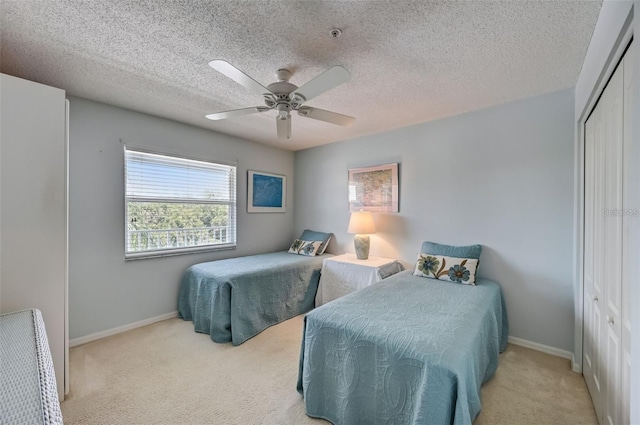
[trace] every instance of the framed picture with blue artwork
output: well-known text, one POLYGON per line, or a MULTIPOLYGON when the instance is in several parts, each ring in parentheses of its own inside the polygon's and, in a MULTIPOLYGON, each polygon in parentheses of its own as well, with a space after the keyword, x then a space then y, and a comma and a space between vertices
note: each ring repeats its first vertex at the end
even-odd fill
POLYGON ((247 212, 252 213, 276 213, 285 212, 286 184, 286 176, 263 172, 248 170, 248 189, 247 212))

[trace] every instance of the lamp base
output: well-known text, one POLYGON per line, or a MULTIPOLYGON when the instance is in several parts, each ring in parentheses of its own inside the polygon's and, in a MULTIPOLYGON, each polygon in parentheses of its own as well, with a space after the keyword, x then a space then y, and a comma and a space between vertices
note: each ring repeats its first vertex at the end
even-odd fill
POLYGON ((368 235, 364 235, 356 234, 354 238, 354 242, 356 255, 358 259, 363 260, 368 259, 370 248, 370 238, 368 235))

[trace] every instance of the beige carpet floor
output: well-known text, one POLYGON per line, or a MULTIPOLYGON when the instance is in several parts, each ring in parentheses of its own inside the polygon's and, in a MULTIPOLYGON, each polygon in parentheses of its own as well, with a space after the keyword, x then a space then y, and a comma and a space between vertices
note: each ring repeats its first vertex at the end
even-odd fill
MULTIPOLYGON (((268 329, 239 347, 211 342, 208 335, 194 333, 192 322, 172 319, 70 349, 70 394, 62 406, 65 424, 264 424, 284 425, 325 424, 329 423, 305 416, 302 398, 295 390, 302 328, 302 315, 268 329)), ((496 375, 482 387, 483 410, 474 424, 550 424, 577 425, 598 424, 582 376, 570 372, 569 361, 512 345, 500 357, 500 364, 496 375)))

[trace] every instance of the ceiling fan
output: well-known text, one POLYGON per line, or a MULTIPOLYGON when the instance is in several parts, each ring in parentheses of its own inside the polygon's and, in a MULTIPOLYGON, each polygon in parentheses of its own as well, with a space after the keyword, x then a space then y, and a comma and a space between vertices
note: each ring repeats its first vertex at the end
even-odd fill
POLYGON ((293 73, 285 69, 279 69, 276 73, 277 81, 265 87, 249 76, 224 60, 214 60, 208 63, 213 68, 251 91, 263 97, 266 106, 258 106, 215 113, 206 115, 206 119, 219 120, 227 118, 272 110, 276 110, 277 135, 279 139, 289 139, 291 135, 291 111, 296 111, 301 116, 343 126, 348 126, 354 123, 355 118, 333 112, 304 105, 309 100, 350 80, 350 73, 344 68, 340 66, 334 66, 300 87, 288 82, 293 73))

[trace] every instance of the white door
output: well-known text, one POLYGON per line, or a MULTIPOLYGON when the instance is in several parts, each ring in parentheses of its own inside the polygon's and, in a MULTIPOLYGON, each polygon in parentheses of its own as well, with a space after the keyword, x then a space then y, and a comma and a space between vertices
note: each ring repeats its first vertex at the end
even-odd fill
POLYGON ((631 241, 624 239, 624 228, 631 216, 626 215, 632 210, 624 202, 625 176, 632 164, 625 164, 629 159, 624 156, 625 144, 630 143, 630 99, 632 80, 632 58, 629 56, 620 62, 592 113, 585 124, 585 149, 584 272, 584 323, 583 372, 599 421, 608 424, 629 423, 629 379, 631 363, 630 348, 630 327, 628 293, 630 271, 628 266, 634 263, 632 258, 624 258, 631 241))
POLYGON ((606 330, 604 324, 604 316, 606 277, 606 268, 603 259, 606 254, 605 245, 605 211, 607 207, 605 202, 606 178, 606 129, 605 114, 607 97, 603 95, 586 123, 585 134, 585 286, 584 300, 585 322, 584 374, 599 419, 603 419, 603 407, 605 403, 606 386, 605 363, 604 353, 606 330))
MULTIPOLYGON (((584 215, 585 219, 584 240, 585 245, 584 260, 584 295, 583 306, 584 322, 583 327, 584 331, 583 350, 583 373, 597 413, 600 417, 602 392, 600 370, 601 361, 598 357, 598 348, 601 344, 600 331, 600 311, 599 307, 600 285, 594 284, 599 281, 595 274, 600 272, 601 267, 597 267, 594 259, 600 256, 602 252, 596 252, 596 241, 596 219, 602 220, 596 212, 596 174, 597 170, 596 163, 596 135, 601 133, 596 131, 596 123, 601 126, 600 115, 600 109, 596 108, 585 125, 585 208, 584 215)), ((597 228, 601 229, 601 222, 597 228)))
MULTIPOLYGON (((631 336, 629 290, 633 273, 630 267, 637 267, 637 262, 627 254, 632 251, 632 241, 626 236, 630 233, 627 229, 630 224, 630 220, 638 220, 637 211, 638 205, 629 205, 625 201, 633 198, 626 195, 629 189, 625 182, 630 181, 630 170, 632 166, 629 155, 624 155, 623 174, 623 207, 622 226, 623 246, 622 293, 621 338, 622 343, 621 362, 621 386, 622 390, 621 403, 621 410, 622 414, 621 423, 630 424, 630 392, 631 358, 630 340, 631 336)), ((624 79, 624 114, 623 153, 628 152, 631 141, 631 103, 634 80, 633 75, 633 49, 629 47, 623 61, 624 79)), ((632 165, 636 167, 637 163, 632 165)))
POLYGON ((603 105, 605 144, 605 206, 609 213, 605 215, 604 235, 605 254, 602 259, 604 263, 604 283, 606 303, 605 309, 606 319, 603 323, 606 347, 605 358, 606 393, 604 408, 605 422, 612 425, 620 423, 621 369, 621 352, 622 268, 622 221, 623 212, 622 183, 623 161, 623 103, 624 88, 623 63, 621 63, 610 80, 601 100, 603 105))

